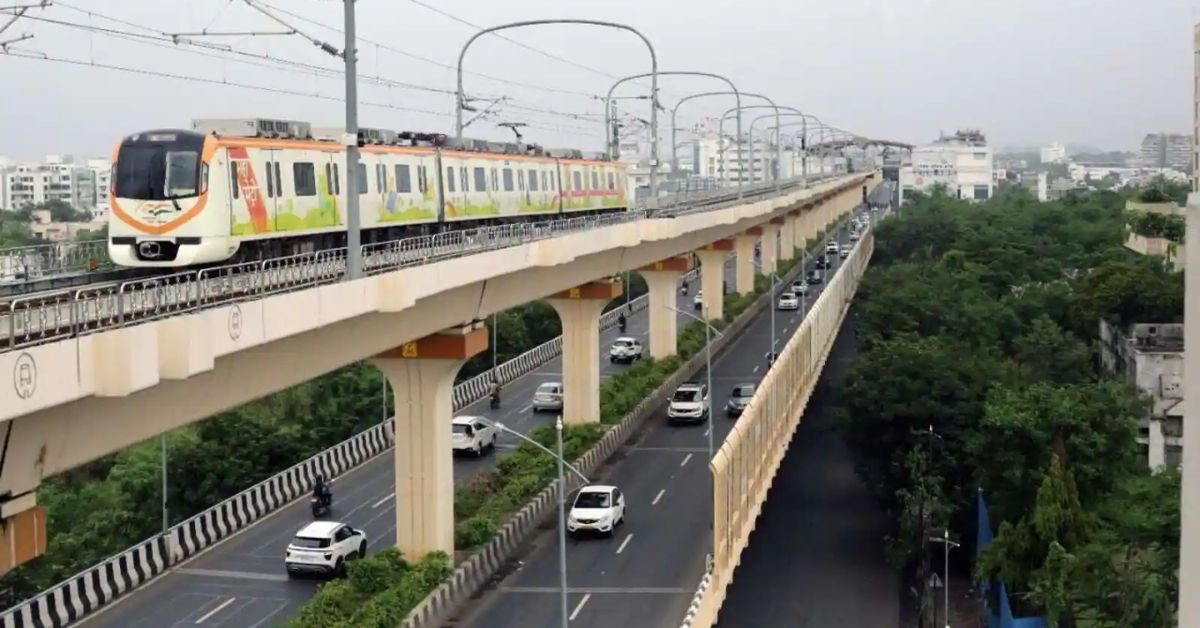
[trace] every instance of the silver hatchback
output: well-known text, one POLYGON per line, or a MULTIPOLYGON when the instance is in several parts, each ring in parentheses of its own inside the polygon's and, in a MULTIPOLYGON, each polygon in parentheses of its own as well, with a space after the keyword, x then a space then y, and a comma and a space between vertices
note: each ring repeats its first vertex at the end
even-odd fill
POLYGON ((559 382, 545 382, 538 387, 534 394, 532 404, 532 410, 535 412, 559 410, 563 410, 563 385, 559 382))

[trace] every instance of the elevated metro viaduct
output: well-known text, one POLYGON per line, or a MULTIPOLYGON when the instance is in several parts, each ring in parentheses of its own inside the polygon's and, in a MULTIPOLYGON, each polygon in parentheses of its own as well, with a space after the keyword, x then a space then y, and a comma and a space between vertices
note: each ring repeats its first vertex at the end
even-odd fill
POLYGON ((598 318, 606 303, 622 292, 617 276, 626 271, 642 271, 651 290, 650 351, 657 358, 675 353, 675 317, 662 305, 673 301, 674 279, 687 269, 693 252, 700 262, 705 316, 722 318, 722 264, 731 251, 737 255, 736 291, 752 292, 754 247, 761 243, 762 267, 767 269, 857 205, 882 178, 876 172, 848 175, 810 187, 709 211, 654 217, 467 256, 179 315, 0 354, 0 373, 12 373, 14 386, 0 387, 0 518, 0 572, 45 552, 45 511, 35 501, 41 480, 224 410, 286 388, 363 359, 371 359, 386 375, 395 391, 397 544, 404 554, 415 558, 433 550, 453 553, 453 484, 450 439, 451 385, 464 360, 487 348, 487 335, 480 322, 490 314, 536 299, 549 298, 563 323, 564 420, 575 424, 599 421, 598 318))

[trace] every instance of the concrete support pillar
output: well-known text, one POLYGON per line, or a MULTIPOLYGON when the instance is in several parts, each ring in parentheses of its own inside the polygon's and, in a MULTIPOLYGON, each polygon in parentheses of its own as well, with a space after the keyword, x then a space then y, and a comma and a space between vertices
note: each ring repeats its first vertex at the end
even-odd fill
POLYGON ((599 350, 599 318, 606 304, 623 293, 623 287, 619 280, 608 280, 588 283, 551 296, 548 301, 558 314, 562 325, 563 403, 563 419, 566 424, 598 423, 600 419, 599 388, 600 383, 599 350))
MULTIPOLYGON (((1184 336, 1194 339, 1184 347, 1184 418, 1182 463, 1180 560, 1178 598, 1178 626, 1200 626, 1200 453, 1200 397, 1200 356, 1200 342, 1195 341, 1200 335, 1200 272, 1185 273, 1184 336)), ((1189 195, 1185 213, 1187 243, 1200 243, 1200 195, 1194 192, 1189 195)), ((1190 244, 1185 247, 1186 264, 1188 269, 1200 269, 1200 245, 1190 244)))
POLYGON ((439 551, 454 556, 454 484, 450 426, 453 415, 453 386, 457 373, 467 359, 488 349, 488 332, 481 322, 435 334, 380 354, 371 360, 387 378, 394 392, 395 406, 395 445, 394 450, 395 480, 396 546, 407 560, 417 560, 430 552, 439 551))
POLYGON ((723 319, 724 268, 726 259, 735 246, 733 239, 723 239, 709 244, 695 252, 701 263, 701 288, 703 292, 703 302, 702 315, 710 320, 723 319))
POLYGON ((782 219, 773 219, 766 224, 762 225, 763 233, 761 251, 761 267, 763 274, 773 273, 776 269, 776 262, 779 256, 779 234, 781 227, 782 219))
POLYGON ((680 256, 659 261, 638 271, 644 278, 648 286, 649 308, 649 346, 651 358, 660 359, 675 355, 677 351, 677 313, 670 308, 675 307, 676 297, 680 277, 692 268, 691 256, 680 256))
POLYGON ((779 261, 787 261, 793 259, 795 256, 796 243, 795 242, 796 224, 798 219, 795 211, 788 214, 783 220, 783 224, 780 233, 780 244, 779 261))
POLYGON ((750 294, 754 289, 754 268, 753 264, 754 254, 754 246, 763 233, 762 228, 754 227, 735 237, 736 254, 735 267, 735 290, 742 295, 750 294))

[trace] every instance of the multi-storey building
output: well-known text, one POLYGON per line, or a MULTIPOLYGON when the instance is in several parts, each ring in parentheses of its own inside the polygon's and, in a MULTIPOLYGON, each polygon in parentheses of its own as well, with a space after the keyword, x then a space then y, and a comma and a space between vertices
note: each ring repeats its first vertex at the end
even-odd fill
POLYGON ((911 191, 926 191, 938 185, 942 185, 951 196, 967 200, 984 201, 991 198, 994 189, 992 152, 982 132, 975 130, 961 130, 950 136, 944 136, 926 146, 912 149, 912 164, 900 169, 900 203, 911 191))
POLYGON ((75 164, 72 158, 59 155, 47 155, 42 162, 10 164, 0 167, 0 208, 14 210, 55 201, 61 201, 80 211, 94 212, 99 199, 103 199, 107 206, 107 192, 108 170, 107 163, 101 168, 97 162, 96 167, 75 164), (99 194, 100 178, 103 178, 103 194, 99 194))
POLYGON ((1184 172, 1190 172, 1192 168, 1192 153, 1193 147, 1192 136, 1174 133, 1152 133, 1145 136, 1142 142, 1140 152, 1140 160, 1143 167, 1156 168, 1170 168, 1184 172))
POLYGON ((1061 163, 1066 161, 1066 147, 1058 142, 1054 142, 1047 146, 1040 148, 1040 159, 1042 163, 1061 163))

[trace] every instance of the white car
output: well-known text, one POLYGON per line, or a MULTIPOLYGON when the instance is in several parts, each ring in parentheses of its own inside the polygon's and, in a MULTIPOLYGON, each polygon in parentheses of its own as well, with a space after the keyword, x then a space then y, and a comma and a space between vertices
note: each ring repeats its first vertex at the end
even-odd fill
POLYGON ((559 382, 545 382, 538 387, 533 396, 532 407, 533 412, 560 410, 563 408, 563 385, 559 382))
POLYGON ((452 448, 454 453, 467 452, 479 457, 485 450, 494 449, 498 432, 494 426, 480 417, 472 416, 459 416, 452 419, 452 448))
POLYGON ((607 485, 594 485, 580 489, 571 506, 568 516, 567 527, 568 531, 573 537, 584 531, 591 531, 611 536, 617 526, 625 522, 626 506, 624 497, 618 487, 607 485))
POLYGON ((616 339, 610 349, 610 362, 614 363, 619 362, 623 362, 630 363, 643 357, 643 347, 639 340, 629 337, 621 337, 616 339))
POLYGON ((808 285, 806 281, 802 279, 796 279, 790 283, 789 291, 798 296, 803 296, 808 294, 808 285))
POLYGON ((849 235, 849 240, 852 242, 857 242, 860 238, 860 234, 858 229, 853 229, 849 235))
POLYGON ((777 309, 782 310, 798 310, 800 306, 800 300, 793 292, 784 292, 779 298, 777 305, 777 309))
POLYGON ((850 245, 843 245, 840 251, 840 258, 846 258, 850 255, 851 249, 850 245))
POLYGON ((366 556, 367 541, 364 533, 344 523, 328 521, 315 521, 308 524, 298 532, 288 545, 285 556, 285 565, 288 575, 308 573, 329 574, 345 574, 345 562, 366 556))
POLYGON ((667 415, 668 423, 683 422, 703 422, 707 416, 709 408, 709 396, 706 385, 697 383, 685 383, 678 387, 668 404, 667 415))
POLYGON ((693 299, 693 305, 695 310, 701 310, 703 307, 703 291, 699 289, 693 299))
POLYGON ((831 240, 827 242, 826 250, 825 248, 827 254, 834 254, 838 253, 839 249, 838 245, 836 241, 831 240))

